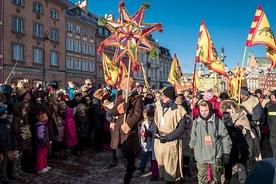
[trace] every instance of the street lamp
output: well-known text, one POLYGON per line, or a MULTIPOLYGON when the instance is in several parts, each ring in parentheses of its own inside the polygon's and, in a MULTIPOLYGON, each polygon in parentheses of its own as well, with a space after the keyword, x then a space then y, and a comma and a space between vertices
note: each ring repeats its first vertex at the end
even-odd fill
POLYGON ((50 40, 49 37, 49 32, 47 31, 45 31, 43 35, 44 47, 43 62, 43 79, 42 83, 45 88, 46 84, 46 80, 45 82, 46 78, 45 80, 46 76, 46 70, 45 72, 46 68, 45 69, 46 65, 46 41, 49 40, 50 40))

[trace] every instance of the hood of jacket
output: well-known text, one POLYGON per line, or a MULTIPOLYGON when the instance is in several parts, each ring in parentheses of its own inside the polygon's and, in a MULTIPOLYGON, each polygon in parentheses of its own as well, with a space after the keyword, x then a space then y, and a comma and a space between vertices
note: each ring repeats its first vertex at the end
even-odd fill
POLYGON ((27 100, 23 100, 23 101, 15 103, 14 105, 13 103, 13 111, 14 115, 21 116, 23 115, 23 108, 25 107, 27 108, 26 111, 28 113, 30 109, 30 104, 27 100))
POLYGON ((69 118, 73 118, 73 108, 67 108, 66 111, 66 117, 69 118))
POLYGON ((234 111, 234 114, 240 112, 240 108, 238 104, 233 100, 223 100, 220 105, 220 111, 222 112, 226 112, 226 109, 230 109, 228 108, 234 109, 235 113, 234 111))

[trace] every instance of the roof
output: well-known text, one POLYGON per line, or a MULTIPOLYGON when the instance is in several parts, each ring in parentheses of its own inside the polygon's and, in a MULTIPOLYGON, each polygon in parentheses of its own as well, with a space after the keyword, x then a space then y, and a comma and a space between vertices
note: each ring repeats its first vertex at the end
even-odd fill
POLYGON ((264 57, 256 57, 256 62, 259 64, 271 64, 271 62, 268 58, 264 57))

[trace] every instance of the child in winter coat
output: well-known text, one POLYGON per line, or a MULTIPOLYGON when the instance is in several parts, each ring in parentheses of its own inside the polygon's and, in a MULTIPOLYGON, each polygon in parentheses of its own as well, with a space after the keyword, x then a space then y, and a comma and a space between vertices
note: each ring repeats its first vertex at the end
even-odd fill
POLYGON ((67 108, 66 111, 65 129, 65 143, 67 148, 66 150, 67 154, 67 158, 71 159, 72 157, 72 155, 73 147, 77 145, 78 143, 76 127, 76 124, 74 120, 73 109, 74 108, 67 108))
MULTIPOLYGON (((7 178, 6 168, 7 168, 8 159, 11 161, 8 157, 8 152, 10 151, 17 150, 18 152, 18 144, 15 136, 13 132, 12 124, 8 121, 7 116, 7 108, 3 107, 0 107, 0 183, 9 183, 12 181, 11 180, 7 178)), ((12 160, 16 160, 18 158, 16 158, 12 160)))
POLYGON ((49 132, 48 128, 46 125, 48 121, 48 118, 45 112, 39 112, 39 113, 37 116, 38 121, 35 125, 36 135, 36 142, 37 152, 36 165, 36 169, 39 174, 47 172, 47 171, 52 168, 47 165, 47 160, 48 148, 50 147, 50 143, 49 132))
POLYGON ((88 136, 90 135, 89 128, 89 120, 88 116, 86 112, 87 108, 83 103, 79 103, 76 108, 77 113, 75 114, 74 118, 77 128, 77 135, 79 144, 78 147, 78 152, 82 155, 84 155, 83 150, 84 152, 85 147, 87 147, 89 142, 90 137, 88 136))
POLYGON ((144 122, 142 123, 140 131, 140 145, 142 149, 142 153, 141 158, 139 169, 141 172, 141 174, 145 172, 144 171, 146 167, 148 159, 151 155, 152 151, 153 140, 152 139, 152 128, 154 112, 154 106, 152 106, 146 113, 146 118, 144 122))

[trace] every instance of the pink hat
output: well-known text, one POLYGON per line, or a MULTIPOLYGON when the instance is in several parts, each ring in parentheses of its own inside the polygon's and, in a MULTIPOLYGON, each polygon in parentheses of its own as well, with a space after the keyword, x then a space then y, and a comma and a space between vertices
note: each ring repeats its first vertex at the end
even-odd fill
POLYGON ((214 93, 211 91, 205 91, 203 94, 203 95, 205 99, 206 100, 210 100, 214 97, 214 93))

